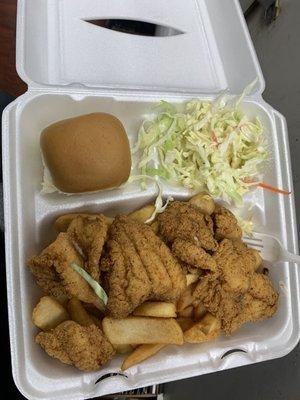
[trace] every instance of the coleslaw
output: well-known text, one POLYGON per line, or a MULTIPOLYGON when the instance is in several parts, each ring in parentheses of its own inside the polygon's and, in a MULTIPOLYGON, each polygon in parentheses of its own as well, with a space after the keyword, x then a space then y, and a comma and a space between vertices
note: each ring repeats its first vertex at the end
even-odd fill
POLYGON ((222 198, 228 203, 232 202, 236 205, 243 205, 243 195, 248 192, 260 173, 262 164, 267 158, 268 154, 262 125, 258 118, 251 119, 241 110, 240 105, 246 94, 251 91, 256 81, 245 89, 242 95, 235 99, 230 100, 227 94, 222 94, 214 101, 191 100, 186 103, 183 112, 179 112, 175 106, 165 101, 161 101, 155 110, 154 118, 146 119, 142 124, 138 134, 138 140, 133 150, 134 155, 139 153, 140 157, 137 165, 140 175, 159 178, 173 185, 180 186, 194 190, 206 190, 214 197, 222 198))

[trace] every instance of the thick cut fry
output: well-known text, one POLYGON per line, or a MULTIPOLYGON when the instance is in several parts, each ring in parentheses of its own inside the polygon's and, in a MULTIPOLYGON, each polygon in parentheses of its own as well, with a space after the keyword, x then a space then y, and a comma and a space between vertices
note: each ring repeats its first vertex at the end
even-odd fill
POLYGON ((81 301, 76 298, 73 298, 69 300, 67 307, 67 309, 70 315, 72 320, 76 322, 82 326, 89 326, 93 324, 95 324, 95 322, 91 315, 88 314, 88 313, 83 306, 81 302, 81 301))
POLYGON ((215 204, 214 201, 210 195, 206 192, 201 192, 189 199, 189 202, 199 208, 202 213, 205 214, 210 215, 214 212, 215 208, 215 204))
POLYGON ((155 206, 153 204, 149 204, 129 214, 128 217, 129 217, 134 220, 139 222, 144 223, 150 218, 155 210, 155 206))
POLYGON ((193 314, 194 320, 197 321, 201 320, 204 316, 206 314, 207 310, 203 304, 203 303, 200 302, 197 306, 194 307, 193 314))
POLYGON ((160 302, 145 302, 139 306, 134 310, 133 315, 140 316, 159 317, 168 318, 172 318, 176 317, 176 307, 174 303, 160 302))
POLYGON ((187 274, 186 276, 186 280, 187 286, 191 285, 193 283, 197 282, 199 279, 199 275, 197 274, 187 274))
POLYGON ((178 312, 178 316, 181 317, 190 318, 194 315, 193 314, 194 309, 192 305, 189 306, 178 312))
POLYGON ((194 325, 194 321, 190 318, 184 317, 180 317, 176 319, 176 320, 180 326, 183 332, 187 330, 193 326, 194 325))
POLYGON ((195 299, 194 300, 193 294, 196 284, 194 283, 192 284, 190 284, 182 294, 177 303, 177 310, 180 312, 192 304, 195 299))
POLYGON ((193 325, 191 328, 184 332, 184 338, 185 342, 192 343, 200 343, 215 339, 220 335, 221 329, 221 322, 211 314, 207 313, 202 320, 193 325))
MULTIPOLYGON (((87 213, 72 213, 68 214, 62 215, 55 220, 54 225, 55 229, 59 232, 66 232, 69 226, 74 219, 79 216, 82 217, 86 217, 94 215, 98 215, 97 214, 87 213)), ((108 224, 111 224, 114 218, 106 217, 108 224)))
POLYGON ((138 346, 134 351, 125 358, 122 364, 121 369, 123 371, 145 360, 154 355, 159 351, 167 345, 164 344, 145 344, 138 346))
POLYGON ((53 329, 57 326, 62 322, 69 319, 68 313, 62 305, 54 298, 50 296, 45 296, 40 299, 38 303, 34 309, 32 315, 32 320, 34 324, 39 328, 45 331, 53 329))
POLYGON ((133 349, 134 349, 132 345, 126 344, 124 345, 116 345, 115 348, 117 354, 123 354, 128 353, 133 351, 133 349))
POLYGON ((168 318, 137 317, 133 316, 134 317, 128 317, 124 319, 114 319, 109 317, 105 317, 102 322, 103 331, 108 339, 113 345, 126 344, 159 344, 183 344, 183 336, 181 328, 174 319, 168 318))

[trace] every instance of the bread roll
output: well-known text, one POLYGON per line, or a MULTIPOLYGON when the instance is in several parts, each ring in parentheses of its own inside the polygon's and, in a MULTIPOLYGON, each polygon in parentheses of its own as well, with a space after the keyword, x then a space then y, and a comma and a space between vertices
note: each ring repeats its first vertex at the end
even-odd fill
POLYGON ((41 134, 40 143, 43 156, 44 162, 50 173, 54 184, 60 191, 67 193, 78 193, 95 191, 110 188, 117 187, 126 182, 129 176, 131 167, 131 159, 129 143, 125 130, 121 122, 117 118, 112 115, 104 113, 94 113, 60 121, 48 126, 41 134))

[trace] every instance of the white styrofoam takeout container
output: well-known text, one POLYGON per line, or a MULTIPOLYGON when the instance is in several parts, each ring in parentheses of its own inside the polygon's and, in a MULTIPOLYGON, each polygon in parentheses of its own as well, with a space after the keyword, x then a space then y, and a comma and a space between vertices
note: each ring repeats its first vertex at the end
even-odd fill
MULTIPOLYGON (((52 224, 55 217, 63 213, 79 211, 102 211, 110 215, 137 208, 155 197, 155 187, 151 184, 146 192, 141 191, 138 184, 90 195, 64 196, 58 193, 46 196, 40 194, 43 172, 39 146, 39 136, 42 129, 60 119, 97 111, 109 112, 117 116, 124 123, 131 143, 135 141, 139 125, 153 103, 163 98, 178 103, 193 97, 211 99, 226 87, 232 95, 241 93, 244 87, 258 75, 257 89, 244 100, 243 108, 251 115, 258 115, 263 122, 270 149, 270 161, 263 180, 276 186, 292 189, 292 182, 286 120, 262 99, 264 80, 237 0, 85 0, 19 0, 17 31, 17 67, 19 75, 28 83, 28 91, 7 107, 3 117, 3 148, 6 260, 12 365, 15 382, 20 391, 29 399, 83 399, 152 384, 194 376, 283 356, 293 349, 299 339, 299 279, 297 267, 292 263, 278 263, 270 267, 270 277, 281 294, 278 312, 272 319, 258 323, 246 325, 231 337, 223 337, 215 341, 198 345, 170 346, 152 358, 128 370, 125 377, 108 375, 119 370, 121 357, 116 358, 98 372, 82 373, 47 356, 33 340, 37 331, 31 322, 31 312, 41 293, 26 266, 27 258, 37 253, 56 237, 52 224), (142 20, 165 26, 166 35, 172 33, 172 28, 182 31, 180 35, 153 37, 136 36, 113 31, 90 24, 84 20, 118 18, 142 20), (231 349, 244 350, 223 357, 231 349), (94 384, 102 376, 101 382, 94 384)), ((293 196, 279 196, 259 189, 246 197, 244 211, 254 201, 253 214, 257 229, 276 235, 290 251, 297 252, 297 236, 293 196)), ((164 195, 172 194, 183 200, 190 194, 187 190, 180 190, 164 185, 164 195)))

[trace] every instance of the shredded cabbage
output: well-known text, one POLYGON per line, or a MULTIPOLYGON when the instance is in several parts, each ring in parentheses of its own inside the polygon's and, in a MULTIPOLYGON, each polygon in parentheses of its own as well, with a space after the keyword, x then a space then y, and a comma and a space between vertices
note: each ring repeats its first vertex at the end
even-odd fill
POLYGON ((136 176, 131 176, 128 181, 128 183, 130 183, 137 180, 142 180, 144 185, 145 184, 145 180, 149 179, 154 181, 157 187, 158 191, 158 192, 154 206, 155 206, 155 210, 154 211, 150 217, 145 223, 149 223, 153 221, 155 218, 157 214, 162 213, 164 212, 169 203, 169 202, 174 200, 172 196, 168 196, 166 200, 165 204, 163 204, 163 193, 162 188, 157 179, 153 178, 152 176, 142 175, 134 175, 136 176))
MULTIPOLYGON (((202 101, 197 99, 186 102, 184 112, 178 112, 175 106, 165 101, 161 101, 155 110, 155 118, 144 120, 139 131, 137 142, 132 153, 140 156, 137 166, 141 175, 151 177, 157 177, 173 185, 181 186, 195 190, 208 190, 212 196, 221 198, 227 202, 233 201, 236 205, 241 205, 243 201, 243 195, 249 191, 253 178, 257 177, 262 163, 267 158, 267 151, 261 122, 256 118, 250 118, 240 108, 240 104, 256 83, 255 81, 245 89, 242 95, 229 101, 227 94, 222 94, 214 101, 202 101)), ((145 180, 143 184, 145 188, 145 180)))
POLYGON ((108 297, 105 291, 104 290, 97 281, 92 278, 85 270, 74 262, 73 262, 69 265, 78 273, 79 273, 82 278, 86 280, 87 283, 91 286, 95 293, 101 300, 104 304, 105 305, 106 305, 108 301, 108 297))

